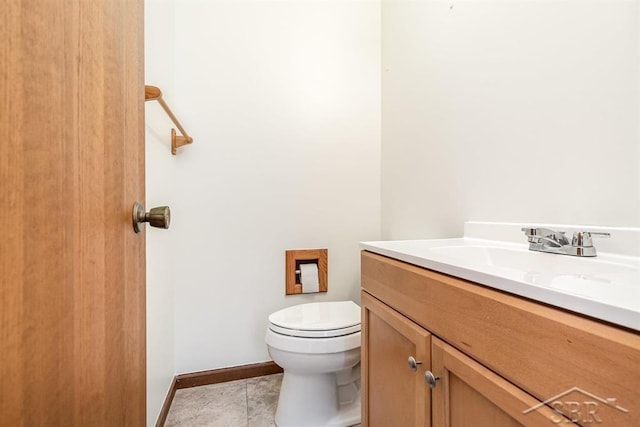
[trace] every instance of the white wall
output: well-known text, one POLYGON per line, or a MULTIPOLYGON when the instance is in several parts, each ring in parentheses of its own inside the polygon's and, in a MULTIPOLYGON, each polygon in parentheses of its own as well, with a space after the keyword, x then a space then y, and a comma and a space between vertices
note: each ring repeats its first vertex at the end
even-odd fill
POLYGON ((639 27, 638 1, 624 0, 568 1, 428 1, 383 0, 382 49, 383 64, 382 91, 382 234, 387 239, 453 236, 461 235, 463 220, 483 220, 623 226, 640 226, 639 27))
MULTIPOLYGON (((175 373, 174 357, 173 290, 174 277, 173 268, 175 251, 173 247, 176 236, 172 226, 169 230, 159 230, 146 226, 147 269, 147 425, 154 426, 175 373)), ((168 205, 174 210, 175 202, 175 158, 170 151, 170 130, 172 125, 168 117, 157 102, 147 102, 145 106, 146 154, 146 208, 168 205)), ((173 46, 174 40, 173 17, 173 0, 146 0, 145 8, 145 83, 160 87, 169 104, 174 97, 173 84, 173 46)))
POLYGON ((175 6, 175 88, 171 104, 195 143, 179 152, 175 166, 176 201, 174 205, 172 231, 178 237, 173 261, 175 280, 175 358, 177 374, 270 360, 263 342, 268 313, 289 305, 318 300, 359 299, 359 241, 379 238, 380 220, 380 2, 332 0, 318 1, 196 1, 178 0, 175 6), (285 250, 295 248, 329 248, 329 292, 325 295, 285 296, 285 250))

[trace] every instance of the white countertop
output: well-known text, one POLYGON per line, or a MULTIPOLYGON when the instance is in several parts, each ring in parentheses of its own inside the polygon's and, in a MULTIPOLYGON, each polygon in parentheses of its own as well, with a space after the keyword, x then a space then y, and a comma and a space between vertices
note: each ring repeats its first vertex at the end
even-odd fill
POLYGON ((460 238, 392 241, 362 242, 359 248, 372 252, 508 292, 640 331, 640 228, 632 228, 467 222, 465 226, 465 236, 460 238), (594 240, 594 245, 598 250, 598 257, 578 257, 529 251, 525 236, 519 229, 524 226, 544 227, 570 232, 576 230, 603 231, 611 233, 611 239, 594 240), (486 236, 496 236, 501 240, 490 240, 486 236), (601 247, 617 252, 602 252, 601 247))

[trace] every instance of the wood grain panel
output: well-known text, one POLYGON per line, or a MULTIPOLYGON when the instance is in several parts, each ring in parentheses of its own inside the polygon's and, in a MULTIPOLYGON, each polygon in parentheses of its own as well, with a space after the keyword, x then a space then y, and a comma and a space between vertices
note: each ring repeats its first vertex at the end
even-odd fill
POLYGON ((509 427, 522 426, 536 427, 561 423, 566 424, 571 423, 545 405, 535 411, 524 413, 526 409, 541 404, 536 399, 476 362, 451 346, 434 337, 432 341, 432 372, 441 378, 432 393, 433 399, 433 427, 463 427, 467 426, 482 427, 509 427))
POLYGON ((361 295, 363 335, 362 356, 362 422, 365 427, 385 427, 393 425, 423 427, 430 425, 430 393, 423 374, 431 365, 430 334, 426 331, 363 291, 361 295), (407 362, 410 356, 421 362, 416 372, 410 369, 407 362))
POLYGON ((542 401, 574 387, 578 387, 603 398, 617 398, 620 406, 630 410, 628 414, 615 410, 608 410, 603 421, 609 425, 640 425, 640 395, 637 388, 640 380, 640 334, 458 279, 367 252, 362 252, 362 286, 368 292, 392 306, 434 334, 475 359, 542 401))
POLYGON ((23 238, 22 218, 25 212, 25 199, 22 194, 25 184, 23 173, 26 161, 22 144, 25 123, 23 117, 24 102, 23 89, 25 76, 20 56, 13 53, 22 49, 21 30, 20 22, 15 18, 20 12, 17 4, 11 2, 0 8, 0 108, 0 196, 3 206, 0 210, 0 223, 2 238, 0 238, 0 277, 2 281, 0 288, 0 352, 2 363, 0 363, 0 379, 2 386, 0 397, 0 420, 19 420, 24 406, 23 398, 26 387, 22 380, 24 373, 21 353, 24 298, 23 287, 14 285, 22 283, 23 274, 26 268, 25 249, 26 245, 23 238))
POLYGON ((8 0, 0 10, 0 37, 1 41, 0 92, 2 107, 0 130, 4 143, 0 145, 1 172, 0 196, 6 207, 0 211, 2 280, 0 314, 2 321, 1 354, 0 425, 124 426, 145 424, 145 281, 144 236, 135 236, 131 229, 131 206, 135 200, 144 200, 143 69, 142 0, 104 0, 88 2, 77 0, 22 1, 8 0))
POLYGON ((449 426, 453 427, 457 426, 461 427, 473 425, 475 427, 516 427, 522 425, 497 406, 493 404, 478 391, 473 388, 456 376, 448 372, 450 401, 455 403, 451 405, 449 426))

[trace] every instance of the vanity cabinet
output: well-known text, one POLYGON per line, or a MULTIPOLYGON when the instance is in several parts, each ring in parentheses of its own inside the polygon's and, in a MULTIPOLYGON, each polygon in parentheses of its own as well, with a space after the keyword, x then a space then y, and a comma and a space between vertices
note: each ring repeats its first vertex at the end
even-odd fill
POLYGON ((540 426, 575 422, 579 425, 640 426, 640 334, 592 319, 379 255, 362 251, 362 285, 363 329, 362 364, 363 426, 510 426, 515 425, 540 426), (424 376, 428 370, 438 377, 435 388, 430 389, 424 376), (407 361, 410 356, 416 358, 416 372, 411 370, 407 361))

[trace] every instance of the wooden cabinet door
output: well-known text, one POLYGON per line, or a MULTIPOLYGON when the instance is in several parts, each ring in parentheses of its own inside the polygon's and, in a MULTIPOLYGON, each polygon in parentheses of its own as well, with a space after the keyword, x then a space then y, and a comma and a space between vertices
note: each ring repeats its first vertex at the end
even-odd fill
POLYGON ((430 333, 368 294, 362 291, 362 334, 363 338, 362 355, 363 427, 419 427, 430 426, 430 393, 423 374, 430 366, 430 333), (409 356, 415 358, 417 362, 421 362, 414 371, 409 367, 408 360, 409 356))
POLYGON ((132 204, 137 200, 144 202, 144 123, 143 0, 53 0, 37 1, 3 0, 0 14, 0 248, 0 426, 145 426, 145 363, 145 238, 132 230, 132 204))
POLYGON ((433 427, 496 427, 527 426, 537 427, 549 425, 570 423, 545 405, 534 411, 524 413, 530 408, 538 406, 540 402, 517 387, 449 345, 437 338, 432 337, 432 373, 440 378, 432 392, 433 427))

